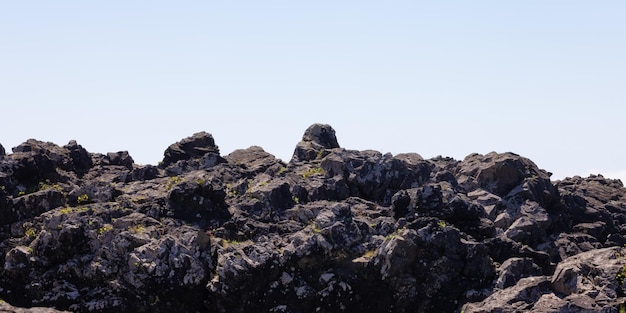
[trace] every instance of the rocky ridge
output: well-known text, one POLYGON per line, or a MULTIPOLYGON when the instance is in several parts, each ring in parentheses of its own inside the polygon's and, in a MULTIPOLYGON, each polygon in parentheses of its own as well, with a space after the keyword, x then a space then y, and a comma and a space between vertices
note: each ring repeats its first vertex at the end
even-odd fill
POLYGON ((90 153, 74 141, 63 146, 31 139, 7 152, 0 145, 0 309, 10 312, 58 312, 253 312, 623 312, 626 270, 626 192, 621 181, 597 176, 550 181, 550 173, 538 168, 531 160, 512 153, 471 154, 461 161, 442 157, 426 159, 415 153, 392 155, 370 150, 357 151, 341 148, 332 127, 316 123, 307 129, 288 164, 256 146, 222 156, 211 134, 202 131, 169 146, 158 166, 135 164, 128 152, 90 153))

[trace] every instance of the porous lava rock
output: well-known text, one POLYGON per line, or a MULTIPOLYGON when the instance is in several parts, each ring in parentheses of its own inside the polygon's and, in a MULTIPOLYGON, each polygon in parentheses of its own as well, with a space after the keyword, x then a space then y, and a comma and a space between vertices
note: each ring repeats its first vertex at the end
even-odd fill
POLYGON ((199 132, 168 146, 159 165, 137 165, 127 151, 92 153, 73 141, 63 146, 30 138, 7 154, 0 148, 0 310, 15 312, 394 312, 619 312, 625 308, 626 222, 626 192, 621 181, 596 175, 552 181, 549 173, 528 159, 513 153, 472 154, 460 161, 445 156, 426 159, 416 153, 386 154, 371 150, 359 151, 340 147, 333 127, 318 123, 307 128, 288 164, 257 146, 236 150, 222 157, 211 133, 199 132))

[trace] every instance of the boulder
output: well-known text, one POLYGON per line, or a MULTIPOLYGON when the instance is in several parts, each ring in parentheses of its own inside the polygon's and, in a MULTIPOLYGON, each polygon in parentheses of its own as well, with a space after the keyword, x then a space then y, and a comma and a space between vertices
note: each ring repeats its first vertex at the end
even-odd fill
POLYGON ((91 167, 93 166, 93 162, 91 157, 87 150, 85 149, 74 140, 71 140, 68 144, 63 147, 69 151, 69 156, 71 160, 71 166, 68 170, 72 170, 81 176, 88 172, 91 167))
POLYGON ((104 165, 111 165, 122 166, 132 171, 133 167, 134 161, 127 151, 120 151, 118 152, 110 152, 103 158, 102 163, 104 165))
POLYGON ((515 285, 520 279, 533 276, 538 276, 542 274, 541 268, 533 262, 532 258, 523 258, 515 257, 507 260, 499 267, 499 275, 495 285, 496 289, 503 289, 515 285))
POLYGON ((327 149, 340 148, 335 135, 335 130, 330 125, 324 124, 313 124, 307 128, 301 140, 296 147, 292 158, 292 162, 303 161, 308 161, 318 159, 325 155, 327 149))
POLYGON ((232 165, 234 165, 241 169, 247 176, 251 176, 260 174, 272 169, 275 172, 286 171, 286 164, 285 164, 273 155, 264 151, 261 147, 253 146, 246 149, 237 149, 225 157, 225 160, 232 165))
POLYGON ((196 159, 200 158, 207 154, 215 154, 219 156, 219 149, 215 142, 213 137, 211 134, 204 132, 198 132, 189 137, 187 137, 178 142, 171 145, 165 150, 163 159, 159 167, 164 168, 177 162, 178 161, 196 159))

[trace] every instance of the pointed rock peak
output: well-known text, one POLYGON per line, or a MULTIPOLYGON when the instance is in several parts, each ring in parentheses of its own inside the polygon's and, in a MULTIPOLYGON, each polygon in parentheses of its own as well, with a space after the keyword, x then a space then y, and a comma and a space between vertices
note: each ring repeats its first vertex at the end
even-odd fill
POLYGON ((336 148, 340 147, 337 140, 334 129, 330 125, 324 124, 312 124, 305 132, 302 141, 308 142, 312 142, 318 145, 323 148, 329 149, 336 148))
POLYGON ((6 152, 3 146, 0 144, 0 157, 6 155, 6 152))
POLYGON ((297 144, 291 161, 300 161, 313 160, 322 157, 325 149, 340 148, 335 135, 335 130, 330 125, 324 124, 313 124, 306 130, 301 141, 297 144))
POLYGON ((214 153, 219 155, 219 149, 214 140, 213 136, 206 132, 202 131, 185 138, 180 141, 169 146, 165 151, 162 166, 166 166, 174 163, 180 160, 187 160, 201 157, 208 153, 214 153))

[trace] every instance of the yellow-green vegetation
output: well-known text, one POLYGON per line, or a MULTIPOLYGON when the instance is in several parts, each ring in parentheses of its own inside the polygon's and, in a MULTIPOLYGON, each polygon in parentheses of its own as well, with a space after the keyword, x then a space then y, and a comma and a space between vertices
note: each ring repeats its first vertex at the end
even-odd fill
POLYGON ((222 245, 225 247, 240 245, 242 242, 237 240, 223 239, 222 240, 222 245))
POLYGON ((626 278, 626 266, 625 264, 621 271, 617 274, 616 279, 617 280, 620 287, 621 287, 624 282, 624 281, 626 278))
POLYGON ((321 231, 321 229, 314 223, 313 222, 312 227, 313 232, 318 233, 322 232, 321 231))
POLYGON ((19 191, 18 194, 18 196, 22 196, 26 194, 26 192, 24 191, 19 191))
POLYGON ((28 237, 34 237, 36 234, 35 229, 31 227, 31 228, 26 229, 25 234, 28 237))
POLYGON ((205 180, 201 178, 198 178, 197 180, 197 184, 202 187, 205 185, 205 180))
POLYGON ((324 175, 325 173, 324 169, 320 167, 314 167, 316 168, 311 168, 302 173, 302 177, 305 179, 307 179, 309 177, 317 175, 324 175))
POLYGON ((62 214, 68 214, 76 212, 85 212, 89 210, 89 208, 85 207, 75 208, 71 207, 67 207, 60 210, 58 211, 62 214))
POLYGON ((445 221, 441 220, 439 221, 438 221, 437 225, 441 228, 445 228, 447 225, 445 221))
POLYGON ((168 191, 174 187, 175 185, 180 183, 183 182, 183 178, 178 176, 173 176, 169 178, 166 185, 166 190, 168 191))
POLYGON ((365 252, 362 256, 362 257, 367 258, 372 258, 376 256, 377 252, 376 250, 369 250, 365 252))
POLYGON ((39 190, 44 190, 53 189, 58 191, 62 191, 62 189, 57 183, 51 184, 49 180, 46 180, 46 182, 40 182, 39 185, 39 190))
POLYGON ((401 232, 406 229, 406 226, 396 230, 396 232, 390 234, 385 237, 385 240, 387 240, 395 238, 400 235, 401 232))
POLYGON ((132 225, 134 226, 129 226, 128 230, 132 233, 135 234, 140 234, 144 232, 145 230, 143 226, 144 225, 132 225))
POLYGON ((140 204, 146 201, 146 197, 142 196, 138 196, 131 199, 132 204, 133 203, 136 204, 140 204))
POLYGON ((300 202, 300 199, 298 197, 294 196, 293 199, 293 201, 297 204, 301 203, 300 202))
POLYGON ((105 224, 105 225, 99 228, 98 230, 98 234, 101 235, 102 235, 112 230, 113 228, 113 226, 109 224, 105 224))
POLYGON ((280 168, 278 172, 279 175, 283 173, 287 170, 287 168, 283 166, 283 167, 280 168))
POLYGON ((77 200, 80 205, 81 204, 89 202, 89 196, 86 194, 82 194, 77 197, 77 200))

